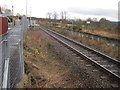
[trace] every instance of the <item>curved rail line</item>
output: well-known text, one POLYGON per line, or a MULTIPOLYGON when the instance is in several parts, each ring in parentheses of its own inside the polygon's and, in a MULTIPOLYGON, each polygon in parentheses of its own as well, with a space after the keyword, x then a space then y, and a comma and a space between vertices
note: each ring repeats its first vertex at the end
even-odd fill
POLYGON ((78 55, 79 55, 85 58, 90 62, 94 64, 94 65, 98 67, 108 74, 110 76, 117 80, 119 83, 120 81, 120 61, 113 58, 107 55, 93 49, 85 45, 74 40, 69 38, 54 31, 46 29, 45 27, 41 26, 39 27, 43 30, 59 42, 63 44, 70 49, 75 53, 78 55))

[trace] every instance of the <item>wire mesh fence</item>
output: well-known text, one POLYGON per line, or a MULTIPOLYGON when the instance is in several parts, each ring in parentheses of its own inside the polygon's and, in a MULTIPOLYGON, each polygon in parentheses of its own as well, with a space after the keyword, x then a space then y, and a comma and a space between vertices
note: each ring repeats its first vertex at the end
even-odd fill
POLYGON ((26 31, 28 27, 28 21, 26 17, 23 17, 21 21, 17 22, 17 25, 12 28, 13 29, 9 30, 7 35, 5 36, 0 37, 1 41, 0 39, 0 88, 12 88, 16 87, 16 84, 22 80, 22 77, 24 73, 24 68, 23 51, 23 38, 24 34, 26 31))
POLYGON ((3 77, 3 70, 4 72, 3 68, 4 70, 5 60, 5 56, 3 51, 5 51, 5 47, 3 46, 5 46, 5 42, 3 41, 1 41, 0 46, 0 89, 2 87, 3 77))

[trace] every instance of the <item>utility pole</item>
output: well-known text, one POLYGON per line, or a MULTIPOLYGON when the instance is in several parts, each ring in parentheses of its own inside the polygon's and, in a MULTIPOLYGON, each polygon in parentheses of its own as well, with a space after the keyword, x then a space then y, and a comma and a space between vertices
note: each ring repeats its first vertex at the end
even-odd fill
POLYGON ((31 25, 31 6, 30 8, 30 27, 31 25))
POLYGON ((27 16, 27 9, 28 1, 26 0, 26 18, 27 16))
POLYGON ((72 32, 74 29, 74 24, 72 19, 72 32))
POLYGON ((14 14, 13 8, 14 8, 12 4, 12 22, 14 27, 14 16, 13 18, 14 14))

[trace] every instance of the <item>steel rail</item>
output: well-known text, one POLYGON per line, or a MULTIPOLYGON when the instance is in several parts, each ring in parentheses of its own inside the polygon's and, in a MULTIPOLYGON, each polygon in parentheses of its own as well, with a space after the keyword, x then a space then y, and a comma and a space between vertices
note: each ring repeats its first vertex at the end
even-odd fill
POLYGON ((51 32, 60 36, 74 43, 74 44, 83 45, 83 47, 87 48, 94 51, 95 52, 99 54, 103 55, 104 56, 105 55, 105 57, 106 57, 114 61, 116 62, 114 63, 119 63, 120 65, 120 62, 117 60, 106 55, 100 52, 97 51, 97 52, 95 51, 97 50, 90 49, 92 48, 87 47, 84 45, 76 41, 62 35, 56 32, 49 30, 48 30, 44 27, 40 29, 42 29, 43 30, 55 39, 59 42, 63 44, 67 47, 73 51, 75 52, 73 53, 76 53, 78 55, 82 55, 82 56, 90 61, 92 61, 93 64, 100 68, 105 72, 106 72, 110 75, 112 75, 112 77, 113 77, 118 81, 120 82, 120 76, 114 73, 108 69, 101 65, 95 61, 91 59, 91 58, 86 55, 82 53, 78 50, 73 47, 65 42, 61 40, 52 34, 48 32, 51 32))
POLYGON ((72 42, 85 48, 90 50, 91 51, 92 51, 98 54, 110 59, 110 60, 115 61, 115 62, 120 64, 120 60, 118 60, 107 55, 96 50, 85 45, 74 40, 65 36, 51 30, 48 31, 52 31, 51 32, 58 35, 72 42))

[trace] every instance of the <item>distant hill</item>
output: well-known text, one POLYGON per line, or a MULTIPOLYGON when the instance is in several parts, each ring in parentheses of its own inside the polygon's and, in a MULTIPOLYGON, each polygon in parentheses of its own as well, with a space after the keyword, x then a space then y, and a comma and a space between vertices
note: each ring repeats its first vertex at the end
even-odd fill
POLYGON ((120 23, 120 21, 110 21, 113 23, 120 23))

